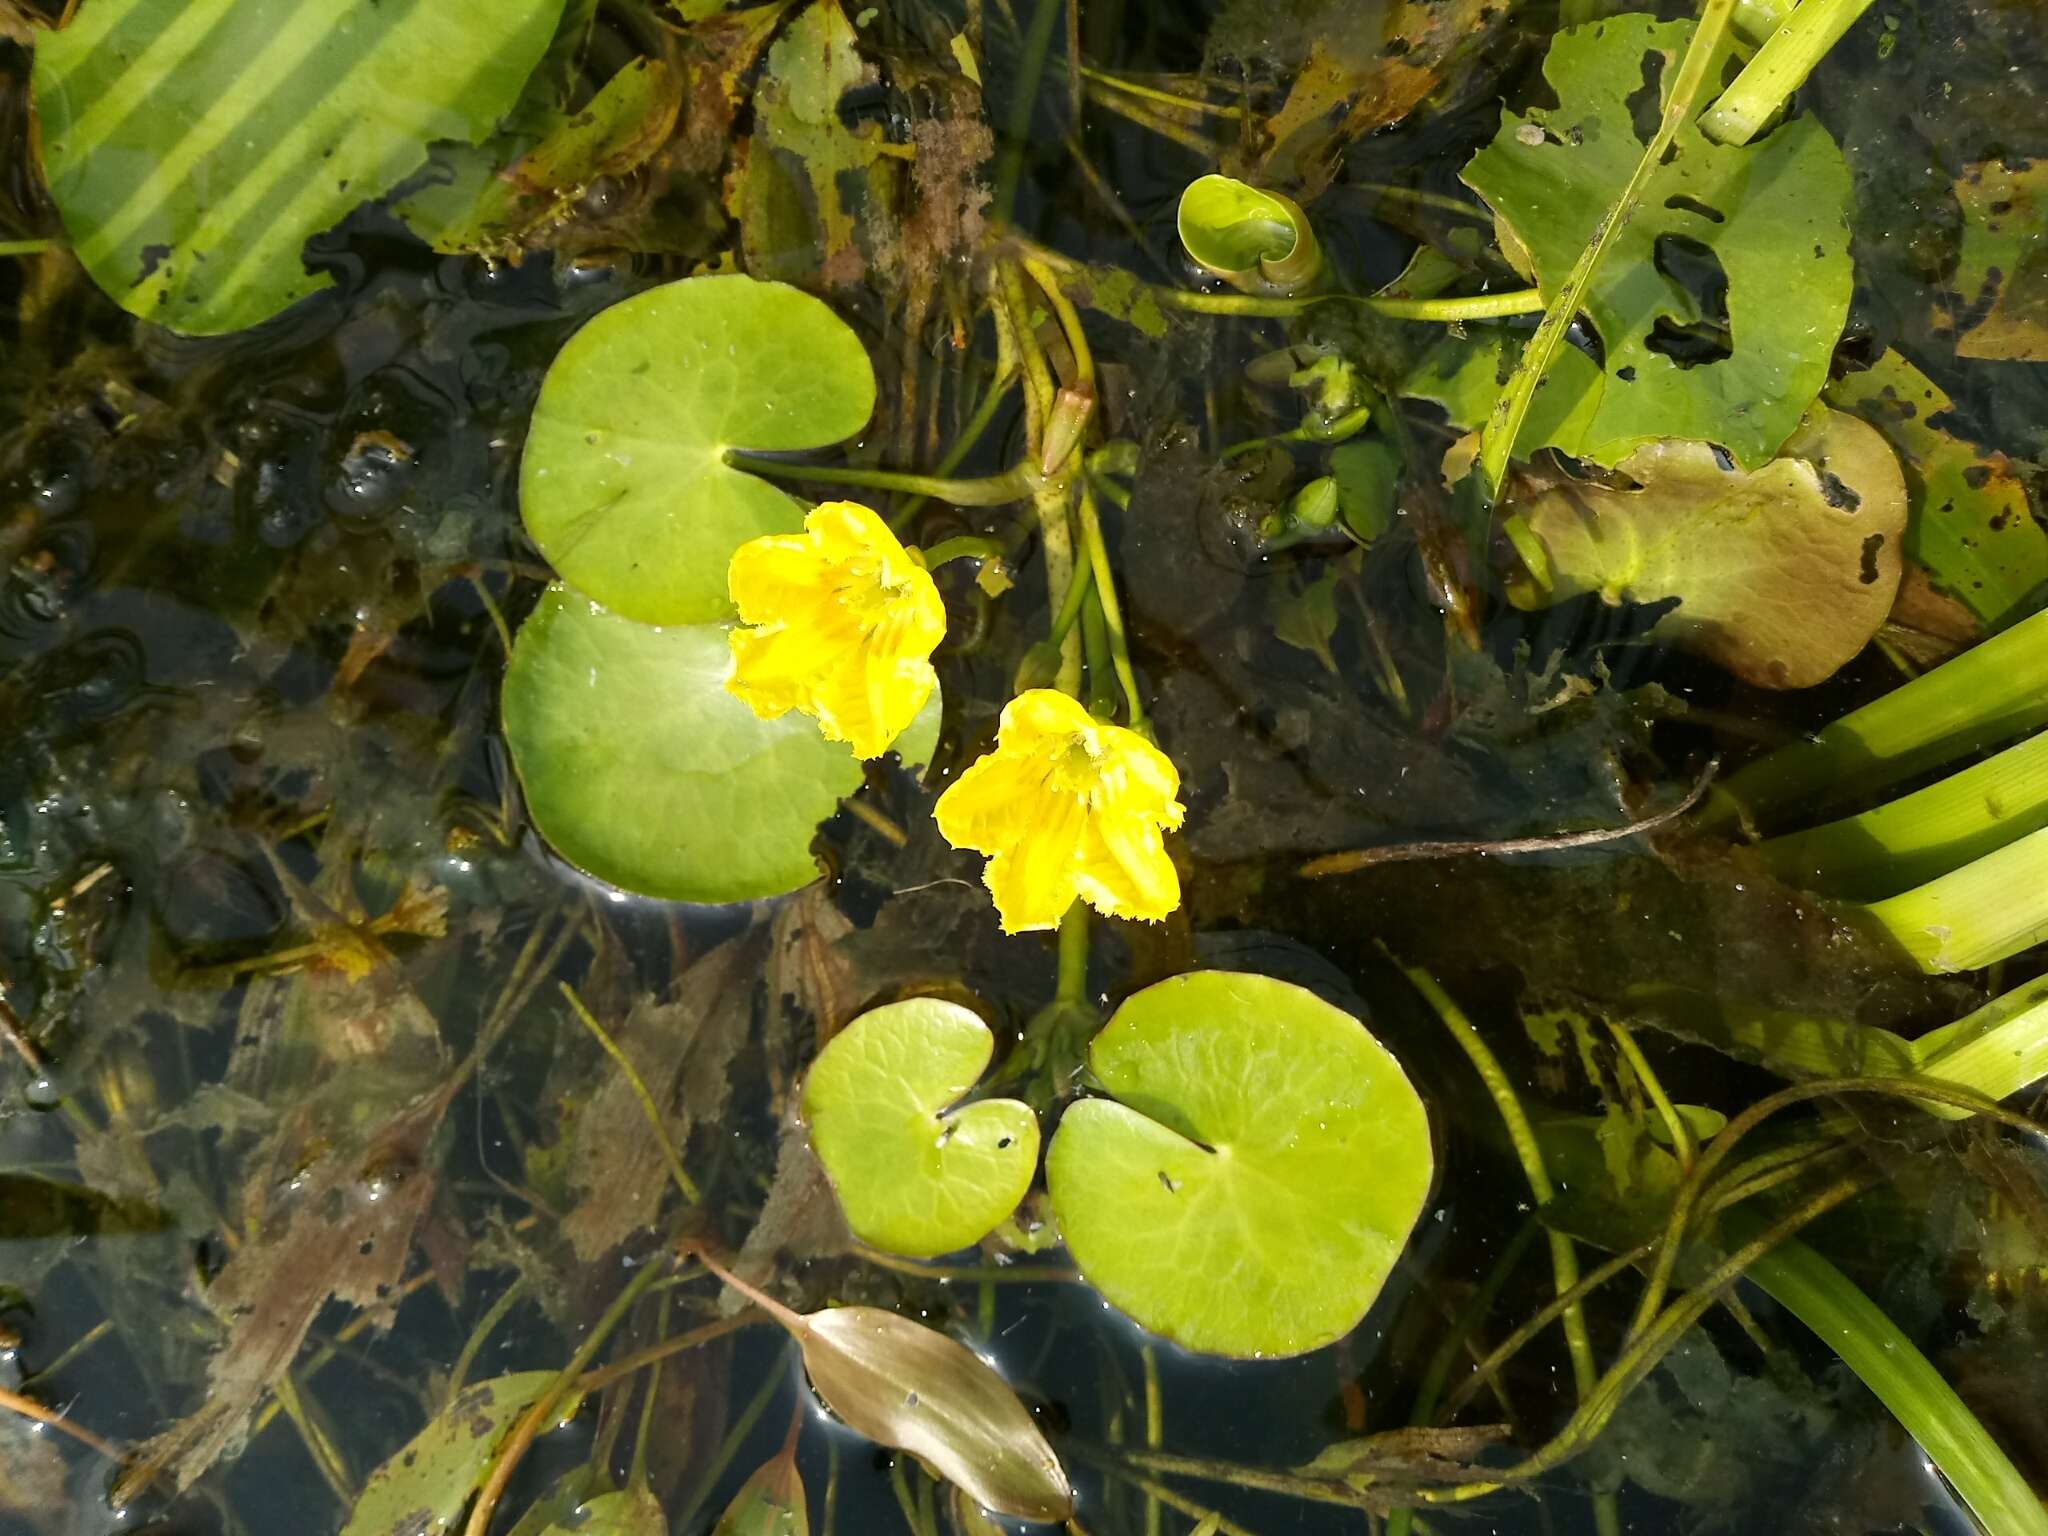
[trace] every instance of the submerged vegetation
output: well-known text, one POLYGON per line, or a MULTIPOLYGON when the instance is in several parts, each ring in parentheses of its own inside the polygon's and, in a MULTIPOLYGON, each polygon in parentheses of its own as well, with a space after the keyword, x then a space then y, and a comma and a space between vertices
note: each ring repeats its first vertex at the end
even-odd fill
POLYGON ((2003 0, 1561 0, 1037 0, 846 7, 841 0, 337 0, 0 0, 0 271, 9 313, 0 506, 0 1031, 0 1528, 240 1532, 987 1533, 998 1516, 1094 1536, 1306 1530, 2048 1530, 2048 1188, 2038 1083, 2048 1072, 2048 572, 2043 55, 2030 12, 2003 0))

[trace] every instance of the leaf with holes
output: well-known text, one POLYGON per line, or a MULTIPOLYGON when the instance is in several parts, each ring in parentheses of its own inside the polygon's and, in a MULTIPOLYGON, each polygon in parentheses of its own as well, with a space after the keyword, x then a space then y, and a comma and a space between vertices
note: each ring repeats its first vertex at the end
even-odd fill
MULTIPOLYGON (((1710 143, 1691 122, 1679 126, 1672 156, 1653 172, 1635 215, 1615 237, 1584 301, 1601 361, 1563 349, 1546 388, 1592 399, 1589 410, 1561 409, 1547 443, 1610 467, 1652 440, 1679 438, 1720 444, 1749 469, 1766 464, 1792 434, 1825 382, 1832 351, 1843 330, 1853 279, 1848 243, 1849 173, 1838 147, 1816 119, 1799 115, 1749 147, 1710 143)), ((1560 105, 1505 114, 1497 138, 1469 161, 1462 178, 1493 206, 1512 246, 1524 248, 1545 299, 1552 297, 1631 176, 1655 125, 1663 85, 1674 72, 1693 25, 1627 14, 1557 34, 1543 68, 1560 105)), ((1542 446, 1525 432, 1516 451, 1542 446)))
POLYGON ((2015 615, 2048 581, 2048 534, 2034 519, 2024 484, 2004 454, 1979 448, 1947 431, 1953 401, 1912 363, 1895 351, 1886 351, 1870 369, 1845 376, 1827 390, 1828 403, 1863 418, 1886 436, 1903 462, 1911 502, 1904 554, 1925 569, 1936 588, 1965 605, 1980 622, 1996 627, 2015 615))
MULTIPOLYGON (((550 587, 519 632, 502 691, 505 735, 534 823, 552 846, 575 866, 622 889, 666 899, 714 903, 777 895, 811 882, 819 873, 810 849, 817 827, 862 783, 862 767, 845 745, 826 741, 806 716, 763 720, 724 687, 732 665, 727 627, 718 624, 657 627, 632 623, 558 584, 550 587)), ((908 763, 928 759, 938 726, 937 695, 894 747, 908 763)))
POLYGON ((866 423, 875 403, 875 374, 857 335, 822 302, 788 286, 734 274, 686 279, 649 290, 603 311, 572 338, 550 366, 537 401, 522 463, 520 497, 525 526, 564 580, 618 615, 649 624, 697 624, 731 617, 726 575, 733 550, 753 537, 797 531, 803 520, 798 504, 775 486, 725 462, 728 450, 778 451, 821 447, 850 436, 866 423))
POLYGON ((1160 982, 1127 998, 1089 1048, 1089 1065, 1112 1098, 1085 1098, 1067 1108, 1050 1145, 1046 1171, 1058 1226, 1084 1278, 1140 1324, 1190 1349, 1240 1357, 1293 1355, 1330 1344, 1356 1326, 1390 1274, 1421 1211, 1434 1166, 1425 1107, 1398 1064, 1358 1020, 1300 987, 1248 973, 1200 972, 1160 982))
POLYGON ((1995 160, 1968 167, 1954 188, 1963 213, 1961 252, 1953 281, 1969 318, 1955 348, 1960 356, 1993 360, 2048 361, 2048 159, 2032 159, 2010 166, 1995 160))
POLYGON ((459 1514, 512 1422, 555 1381, 557 1372, 541 1370, 506 1376, 466 1386, 420 1433, 369 1476, 340 1536, 414 1536, 447 1530, 459 1514))
POLYGON ((1756 470, 1742 470, 1703 442, 1671 441, 1643 445, 1619 466, 1627 488, 1560 479, 1543 486, 1525 478, 1510 498, 1548 558, 1553 582, 1546 591, 1527 579, 1509 585, 1509 596, 1519 607, 1534 608, 1591 592, 1614 604, 1679 600, 1651 632, 1713 661, 1760 687, 1797 688, 1821 682, 1857 654, 1885 622, 1899 584, 1907 499, 1899 465, 1880 434, 1856 418, 1821 407, 1778 458, 1756 470))
POLYGON ((510 0, 484 7, 467 0, 329 0, 319 5, 293 0, 85 0, 67 27, 40 35, 34 53, 33 90, 47 180, 77 257, 98 284, 130 312, 189 334, 216 334, 255 325, 332 282, 307 270, 300 254, 306 241, 417 170, 435 140, 481 141, 513 103, 550 41, 564 0, 510 0))
POLYGON ((870 1010, 833 1037, 819 1055, 804 1087, 803 1106, 815 1148, 855 1235, 878 1248, 912 1257, 928 1257, 969 1246, 1015 1210, 1035 1173, 1039 1141, 1037 1121, 1028 1105, 999 1098, 951 1108, 977 1081, 993 1055, 994 1037, 980 1018, 960 1004, 920 997, 870 1010))

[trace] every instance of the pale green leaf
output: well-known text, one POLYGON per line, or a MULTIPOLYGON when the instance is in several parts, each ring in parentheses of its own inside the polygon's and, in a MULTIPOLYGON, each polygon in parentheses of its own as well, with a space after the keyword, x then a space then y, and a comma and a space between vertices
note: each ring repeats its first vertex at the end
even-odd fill
POLYGON ((1722 463, 1706 443, 1671 441, 1640 446, 1619 466, 1631 489, 1560 479, 1531 494, 1518 489, 1510 500, 1546 556, 1552 580, 1547 590, 1528 580, 1510 584, 1509 595, 1519 606, 1538 607, 1590 592, 1616 604, 1680 600, 1651 631, 1764 687, 1805 688, 1826 679, 1860 651, 1883 624, 1897 592, 1906 509, 1904 483, 1896 460, 1878 432, 1855 418, 1823 408, 1780 457, 1751 472, 1722 463))
POLYGON ((1185 188, 1177 208, 1177 229, 1185 252, 1203 269, 1234 284, 1254 283, 1284 291, 1299 288, 1312 279, 1321 265, 1319 246, 1305 213, 1291 199, 1218 173, 1197 178, 1185 188))
POLYGON ((1960 356, 1993 360, 2048 361, 2048 160, 2030 159, 2011 166, 1996 160, 1968 167, 1954 188, 1963 216, 1961 251, 1953 281, 1968 317, 1955 349, 1960 356))
POLYGON ((475 1383, 463 1389, 414 1439, 370 1474, 340 1536, 432 1536, 453 1526, 510 1425, 556 1380, 555 1371, 532 1371, 475 1383))
MULTIPOLYGON (((1605 353, 1602 369, 1571 348, 1561 349, 1544 389, 1592 396, 1591 410, 1558 409, 1559 427, 1544 441, 1610 467, 1653 438, 1683 438, 1717 443, 1747 467, 1761 466, 1790 436, 1822 386, 1844 322, 1853 280, 1848 245, 1849 172, 1837 146, 1819 122, 1802 115, 1747 148, 1713 145, 1689 121, 1678 126, 1672 156, 1654 170, 1633 217, 1615 235, 1583 303, 1605 353), (1711 291, 1725 279, 1725 318, 1711 291)), ((1558 33, 1543 69, 1561 104, 1504 114, 1498 136, 1469 161, 1462 178, 1487 200, 1531 258, 1545 300, 1555 294, 1631 176, 1646 144, 1635 130, 1630 100, 1653 67, 1667 89, 1693 24, 1628 14, 1558 33)), ((1533 448, 1525 427, 1516 451, 1533 448)))
POLYGON ((693 624, 728 618, 727 569, 733 549, 750 538, 799 529, 802 509, 787 494, 724 460, 732 448, 767 452, 822 447, 859 431, 874 408, 875 375, 858 338, 825 304, 790 287, 732 274, 688 279, 655 288, 603 311, 572 338, 550 367, 537 402, 521 468, 521 509, 528 531, 564 580, 619 615, 651 624, 693 624))
POLYGON ((813 1142, 854 1235, 880 1249, 913 1257, 929 1257, 973 1244, 1013 1212, 1030 1185, 1037 1163, 1039 1130, 1030 1107, 1010 1099, 985 1100, 948 1110, 976 1083, 993 1053, 994 1037, 979 1017, 958 1003, 919 997, 870 1010, 838 1032, 820 1053, 804 1087, 803 1106, 813 1142))
POLYGON ((511 106, 552 37, 564 0, 509 0, 485 7, 468 0, 332 0, 316 5, 294 0, 85 0, 66 28, 41 35, 35 48, 33 83, 45 172, 76 254, 96 282, 130 312, 186 333, 215 334, 252 326, 332 282, 307 271, 300 255, 306 241, 417 170, 434 140, 479 142, 511 106))
MULTIPOLYGON (((796 713, 765 722, 723 687, 731 666, 727 627, 718 624, 655 628, 622 619, 559 584, 551 586, 519 633, 502 692, 506 737, 533 821, 568 862, 613 885, 653 897, 723 903, 780 894, 817 878, 810 845, 817 828, 862 781, 862 769, 845 744, 824 741, 815 721, 796 713)), ((909 763, 928 757, 937 729, 937 709, 929 706, 895 746, 909 763)))
POLYGON ((606 1493, 590 1500, 548 1528, 547 1536, 667 1536, 669 1527, 659 1501, 644 1487, 606 1493))
POLYGON ((1052 1140, 1046 1167, 1057 1223, 1084 1278, 1141 1325, 1189 1349, 1234 1356, 1289 1356, 1330 1344, 1356 1326, 1386 1281, 1421 1211, 1434 1167, 1425 1109, 1397 1062, 1357 1019, 1299 987, 1248 973, 1200 972, 1160 982, 1128 998, 1092 1044, 1088 1060, 1110 1098, 1085 1098, 1068 1108, 1052 1140))

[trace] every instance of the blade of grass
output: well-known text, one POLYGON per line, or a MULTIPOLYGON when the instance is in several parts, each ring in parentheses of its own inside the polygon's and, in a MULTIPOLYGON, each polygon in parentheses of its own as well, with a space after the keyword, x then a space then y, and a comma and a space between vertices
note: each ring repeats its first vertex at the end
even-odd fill
POLYGON ((2031 616, 1800 741, 1777 749, 1724 779, 1700 815, 1703 827, 1721 826, 1743 814, 1760 821, 1792 811, 1821 795, 1872 791, 1954 758, 2012 739, 2048 721, 2048 609, 2031 616))
POLYGON ((1738 76, 1701 119, 1700 128, 1708 138, 1727 145, 1747 144, 1789 99, 1826 54, 1871 4, 1871 0, 1803 0, 1763 43, 1738 76))
POLYGON ((1860 909, 1900 946, 1928 974, 1944 974, 1981 968, 2010 957, 2048 938, 2048 830, 2034 832, 1957 870, 1860 909))
POLYGON ((2043 732, 1925 788, 1862 813, 1767 840, 1755 850, 1777 878, 1837 895, 1864 898, 1884 896, 1938 877, 2048 824, 2048 732, 2043 732))
POLYGON ((1752 1259, 1746 1276, 1809 1328, 1854 1371, 1916 1441, 1986 1530, 2000 1536, 2048 1536, 2048 1511, 1979 1420, 1905 1334, 1864 1293, 1826 1259, 1796 1239, 1788 1239, 1752 1259))

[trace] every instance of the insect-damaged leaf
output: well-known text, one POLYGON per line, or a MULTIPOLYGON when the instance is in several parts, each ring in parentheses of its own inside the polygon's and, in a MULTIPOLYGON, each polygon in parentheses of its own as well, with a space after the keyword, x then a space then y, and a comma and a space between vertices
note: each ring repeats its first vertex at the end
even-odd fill
POLYGON ((1969 167, 1954 187, 1964 218, 1960 256, 1954 280, 1969 319, 1955 349, 1960 356, 1996 360, 2048 361, 2048 159, 2033 159, 2011 168, 1995 160, 1969 167))
POLYGON ((533 1403, 557 1376, 555 1371, 532 1371, 475 1383, 463 1389, 416 1437, 371 1474, 340 1536, 428 1536, 448 1529, 460 1513, 500 1441, 516 1417, 533 1403))
POLYGON ((886 1310, 851 1306, 827 1309, 801 1319, 798 1337, 810 1382, 830 1409, 849 1425, 874 1441, 911 1452, 988 1509, 1018 1518, 1044 1521, 1065 1520, 1073 1511, 1072 1491, 1061 1465, 1021 1401, 992 1367, 950 1337, 886 1310))
MULTIPOLYGON (((1721 444, 1744 466, 1759 467, 1787 440, 1824 383, 1854 282, 1848 247, 1849 171, 1835 142, 1814 118, 1800 115, 1749 147, 1716 146, 1689 121, 1679 126, 1671 155, 1652 173, 1635 213, 1613 239, 1583 303, 1604 355, 1599 365, 1575 348, 1561 349, 1542 390, 1595 401, 1590 412, 1564 409, 1549 443, 1609 467, 1654 438, 1686 438, 1721 444)), ((1675 74, 1693 24, 1626 15, 1559 33, 1543 67, 1560 105, 1504 114, 1498 136, 1469 161, 1462 178, 1485 198, 1529 257, 1545 300, 1553 297, 1633 173, 1648 139, 1634 127, 1636 101, 1655 104, 1675 74)), ((1516 450, 1536 448, 1525 431, 1516 450)))
POLYGON ((1616 604, 1680 600, 1651 632, 1704 656, 1760 687, 1806 687, 1824 680, 1861 650, 1884 622, 1899 584, 1906 489, 1897 463, 1878 432, 1852 417, 1821 408, 1780 457, 1751 472, 1726 463, 1705 442, 1665 441, 1638 447, 1619 467, 1632 489, 1558 480, 1516 502, 1552 566, 1553 584, 1546 593, 1528 579, 1511 585, 1509 595, 1520 607, 1538 607, 1591 591, 1616 604))

